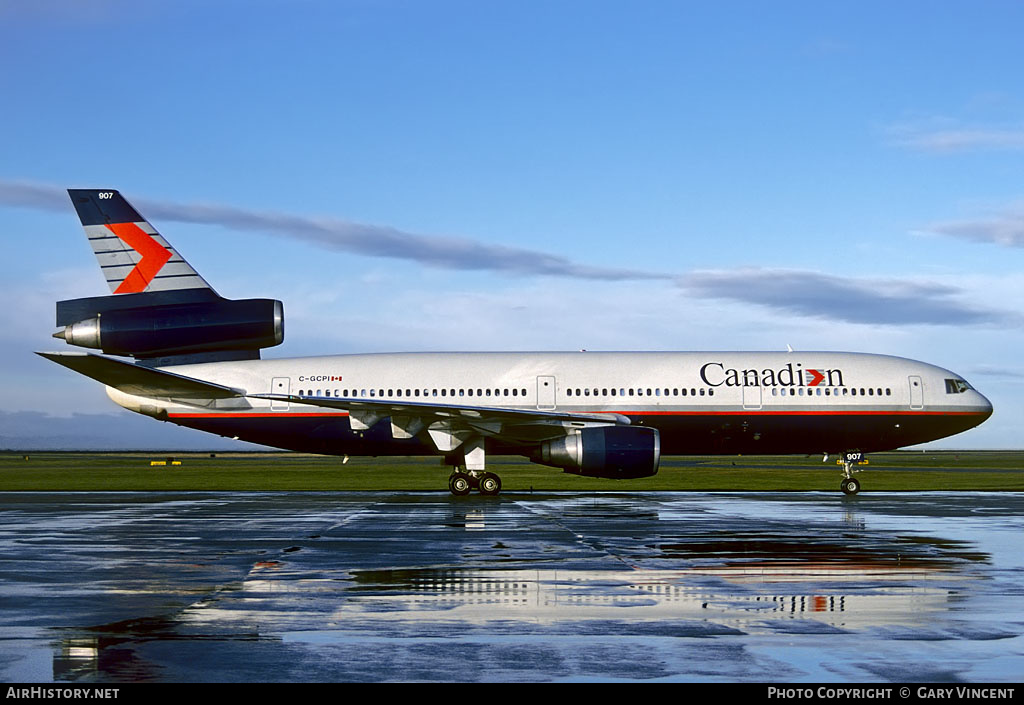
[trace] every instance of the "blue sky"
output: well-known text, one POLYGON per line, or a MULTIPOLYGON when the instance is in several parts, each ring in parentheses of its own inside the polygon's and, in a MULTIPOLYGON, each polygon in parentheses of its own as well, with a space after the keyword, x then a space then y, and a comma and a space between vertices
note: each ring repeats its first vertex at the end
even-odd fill
POLYGON ((63 188, 119 188, 224 296, 269 296, 285 301, 288 335, 272 356, 394 350, 701 349, 828 349, 878 352, 922 359, 958 371, 993 400, 997 412, 984 426, 943 443, 945 447, 1022 447, 1024 199, 1024 6, 1016 2, 945 3, 397 1, 273 2, 0 2, 0 156, 1 271, 8 296, 0 322, 0 370, 8 414, 24 414, 0 439, 54 416, 116 414, 100 387, 30 354, 61 347, 51 338, 54 300, 107 293, 63 188))

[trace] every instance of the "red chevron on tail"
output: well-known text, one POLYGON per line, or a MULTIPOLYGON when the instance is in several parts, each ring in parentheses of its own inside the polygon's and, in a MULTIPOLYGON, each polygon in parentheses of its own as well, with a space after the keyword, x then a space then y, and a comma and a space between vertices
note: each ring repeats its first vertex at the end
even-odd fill
POLYGON ((171 257, 172 253, 157 242, 150 236, 133 223, 113 223, 104 225, 121 240, 141 255, 141 259, 137 262, 131 271, 114 291, 113 294, 128 293, 138 293, 144 291, 153 279, 171 257))

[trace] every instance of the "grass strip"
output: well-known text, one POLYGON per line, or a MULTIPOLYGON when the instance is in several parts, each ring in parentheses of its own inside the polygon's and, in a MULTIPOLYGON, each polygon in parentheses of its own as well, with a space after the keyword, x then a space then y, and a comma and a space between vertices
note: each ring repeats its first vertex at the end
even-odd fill
MULTIPOLYGON (((290 453, 238 453, 94 452, 0 452, 0 491, 447 491, 448 469, 435 458, 353 458, 345 464, 340 457, 290 453), (172 457, 182 464, 151 465, 172 457)), ((840 471, 833 458, 823 464, 821 456, 739 456, 665 457, 655 477, 624 481, 581 477, 512 457, 489 457, 488 469, 501 475, 503 492, 546 491, 839 491, 840 471)), ((864 491, 1024 491, 1024 451, 899 451, 870 455, 869 463, 858 476, 864 491)))

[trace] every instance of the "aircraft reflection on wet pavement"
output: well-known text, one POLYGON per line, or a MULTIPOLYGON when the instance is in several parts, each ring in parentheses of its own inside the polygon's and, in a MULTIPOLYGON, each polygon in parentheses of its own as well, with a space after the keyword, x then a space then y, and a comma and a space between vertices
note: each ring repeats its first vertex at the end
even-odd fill
POLYGON ((823 494, 656 493, 586 496, 563 493, 465 501, 436 493, 237 493, 57 496, 39 493, 6 498, 4 507, 12 521, 0 533, 6 563, 20 568, 0 581, 12 638, 0 644, 0 673, 8 680, 200 681, 536 681, 621 678, 627 680, 1007 680, 1021 672, 1024 635, 1018 600, 1024 561, 1015 542, 1024 526, 1024 495, 1009 493, 891 494, 839 501, 823 494))

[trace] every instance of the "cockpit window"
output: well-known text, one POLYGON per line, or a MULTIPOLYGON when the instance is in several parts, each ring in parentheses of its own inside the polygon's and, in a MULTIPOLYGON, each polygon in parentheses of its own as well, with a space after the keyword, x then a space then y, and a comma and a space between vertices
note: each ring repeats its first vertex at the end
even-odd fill
POLYGON ((968 391, 971 387, 967 382, 961 379, 946 379, 945 382, 946 394, 959 394, 968 391))

